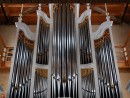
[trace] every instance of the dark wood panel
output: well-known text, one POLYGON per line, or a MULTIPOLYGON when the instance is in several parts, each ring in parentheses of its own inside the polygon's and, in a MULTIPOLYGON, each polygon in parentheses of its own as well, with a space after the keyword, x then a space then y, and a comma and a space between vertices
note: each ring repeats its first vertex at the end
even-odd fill
POLYGON ((56 3, 84 3, 88 2, 101 3, 106 3, 104 2, 111 3, 116 3, 123 2, 127 2, 130 0, 3 0, 0 2, 5 3, 40 3, 38 2, 45 3, 53 3, 51 2, 56 3))
MULTIPOLYGON (((14 24, 15 20, 16 21, 21 10, 21 4, 3 4, 3 6, 7 16, 9 19, 10 20, 8 24, 14 24)), ((32 25, 36 23, 34 18, 38 18, 36 16, 36 11, 38 8, 38 4, 34 4, 26 3, 23 5, 24 9, 23 7, 23 12, 25 12, 29 9, 31 8, 34 10, 29 12, 22 16, 24 17, 23 21, 28 24, 32 24, 32 25), (34 19, 32 22, 32 18, 34 19)), ((110 12, 110 16, 114 16, 118 18, 118 19, 122 19, 122 18, 124 11, 126 3, 108 3, 107 5, 108 9, 107 7, 109 14, 110 12)), ((99 7, 103 9, 104 9, 104 4, 102 3, 92 3, 90 7, 91 7, 92 11, 92 24, 100 24, 107 19, 105 19, 105 14, 102 14, 97 12, 92 9, 95 7, 99 7)), ((124 22, 125 21, 129 23, 130 23, 130 3, 126 12, 126 14, 124 18, 124 22)), ((48 4, 43 3, 45 4, 42 5, 42 10, 49 16, 47 17, 51 16, 49 14, 49 9, 48 4)), ((80 15, 87 9, 87 5, 83 3, 80 6, 80 15)), ((0 11, 0 23, 6 23, 6 21, 3 17, 4 14, 3 13, 1 9, 0 11)), ((116 22, 114 21, 114 23, 118 23, 116 22)))
POLYGON ((124 72, 129 73, 130 73, 130 68, 119 68, 119 72, 122 73, 120 72, 126 73, 124 72))
POLYGON ((0 73, 5 73, 10 72, 10 68, 8 67, 0 67, 0 73))

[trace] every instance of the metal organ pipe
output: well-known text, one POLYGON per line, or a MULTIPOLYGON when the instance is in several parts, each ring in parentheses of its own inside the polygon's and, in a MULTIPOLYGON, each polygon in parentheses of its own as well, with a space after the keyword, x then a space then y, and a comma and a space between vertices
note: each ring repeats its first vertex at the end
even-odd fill
POLYGON ((48 58, 49 52, 48 54, 49 46, 49 30, 50 32, 49 27, 50 29, 49 24, 45 23, 43 19, 41 17, 39 27, 38 41, 37 46, 37 52, 36 63, 41 64, 48 64, 48 58))
POLYGON ((91 43, 90 38, 89 25, 87 17, 84 22, 79 24, 79 34, 80 38, 79 36, 80 40, 80 62, 81 64, 85 64, 92 63, 92 56, 91 43))
MULTIPOLYGON (((37 49, 36 60, 36 64, 39 64, 39 66, 48 66, 49 52, 49 39, 50 35, 49 37, 50 33, 50 24, 46 23, 42 17, 41 16, 39 22, 39 26, 38 30, 39 28, 38 32, 39 30, 38 34, 37 49)), ((43 67, 43 69, 36 68, 35 71, 34 83, 33 94, 33 98, 47 98, 47 79, 48 81, 47 73, 44 73, 48 70, 46 68, 46 71, 43 67)))
MULTIPOLYGON (((79 36, 80 52, 80 64, 86 64, 93 63, 92 53, 91 44, 90 34, 89 25, 88 17, 87 16, 83 22, 79 24, 79 36)), ((89 68, 87 69, 81 69, 81 74, 82 72, 81 76, 82 82, 82 94, 83 98, 96 98, 95 82, 94 77, 94 72, 93 68, 89 68)), ((85 65, 80 65, 83 66, 85 65)))
POLYGON ((47 71, 46 70, 38 69, 35 71, 35 75, 34 88, 34 94, 33 98, 47 98, 47 72, 46 74, 47 71))
POLYGON ((83 98, 96 98, 95 84, 94 81, 95 83, 94 77, 94 73, 93 69, 87 68, 89 69, 82 69, 82 88, 83 98))
POLYGON ((57 4, 54 11, 54 33, 53 40, 52 63, 53 68, 52 69, 52 89, 51 94, 52 98, 63 97, 79 98, 78 97, 78 88, 76 87, 77 85, 77 72, 76 55, 75 57, 76 53, 75 33, 74 28, 75 30, 74 23, 74 16, 73 9, 72 9, 70 4, 57 4))
POLYGON ((100 97, 103 98, 120 98, 119 87, 117 79, 117 76, 115 66, 114 58, 113 54, 111 41, 109 33, 109 29, 108 29, 104 31, 104 35, 99 39, 95 40, 96 53, 96 57, 98 66, 97 65, 98 71, 98 78, 100 93, 100 97))
POLYGON ((19 33, 18 40, 16 48, 16 50, 14 64, 12 75, 11 84, 9 95, 9 98, 29 98, 30 89, 31 79, 31 74, 32 64, 33 50, 34 42, 30 40, 29 40, 25 37, 23 32, 21 30, 19 33))

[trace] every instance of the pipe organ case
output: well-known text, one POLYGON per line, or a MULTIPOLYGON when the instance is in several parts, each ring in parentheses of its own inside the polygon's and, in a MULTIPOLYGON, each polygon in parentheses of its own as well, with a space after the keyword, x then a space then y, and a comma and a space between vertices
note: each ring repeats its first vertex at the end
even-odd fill
POLYGON ((112 46, 110 35, 110 33, 109 29, 106 29, 103 34, 100 38, 95 40, 95 47, 96 55, 97 67, 98 81, 99 87, 100 97, 103 98, 118 98, 122 97, 120 95, 119 85, 117 77, 116 68, 114 60, 114 56, 112 46))
POLYGON ((16 45, 14 50, 14 54, 12 60, 11 70, 9 85, 10 85, 9 90, 7 94, 7 98, 29 98, 30 94, 31 79, 32 71, 32 62, 34 46, 34 42, 33 38, 34 34, 31 32, 29 30, 27 26, 23 23, 19 21, 19 22, 16 23, 17 28, 18 27, 17 31, 17 35, 16 40, 17 40, 15 45, 16 45), (27 31, 24 31, 26 30, 21 28, 25 28, 23 27, 27 28, 27 31), (29 31, 30 32, 31 35, 29 35, 29 31))
POLYGON ((27 26, 27 25, 21 22, 21 16, 18 22, 16 22, 17 31, 16 44, 12 60, 10 76, 9 83, 9 87, 7 95, 7 98, 58 98, 62 97, 73 98, 122 98, 122 95, 120 82, 115 52, 112 35, 112 31, 111 29, 112 23, 109 18, 109 16, 106 17, 107 21, 101 24, 100 28, 96 32, 92 32, 91 17, 91 10, 89 5, 87 5, 87 10, 82 13, 79 18, 79 4, 49 4, 50 18, 41 10, 41 5, 40 3, 37 12, 38 19, 37 20, 37 29, 36 33, 32 33, 27 26))

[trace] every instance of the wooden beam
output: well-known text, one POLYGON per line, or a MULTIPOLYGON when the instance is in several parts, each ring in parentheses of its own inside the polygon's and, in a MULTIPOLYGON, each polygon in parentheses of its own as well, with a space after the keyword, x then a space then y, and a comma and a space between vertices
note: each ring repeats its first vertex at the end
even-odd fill
MULTIPOLYGON (((7 12, 7 14, 5 15, 10 16, 19 16, 19 13, 15 12, 10 13, 12 12, 7 12)), ((116 12, 118 13, 112 12, 109 14, 112 16, 121 16, 122 14, 122 12, 116 12)), ((101 14, 100 14, 93 12, 92 15, 92 17, 97 17, 104 16, 105 18, 105 15, 101 14)), ((35 11, 31 13, 25 13, 27 14, 23 16, 33 16, 31 17, 36 16, 36 12, 35 11)), ((47 9, 45 10, 44 8, 45 11, 44 11, 49 17, 49 13, 47 9)), ((124 16, 129 16, 130 18, 130 13, 126 13, 127 14, 124 16)), ((0 16, 4 16, 4 15, 0 13, 0 16)), ((81 12, 80 15, 82 14, 81 12)))
POLYGON ((119 72, 122 73, 120 72, 126 73, 124 72, 129 73, 130 73, 130 68, 119 68, 119 72))
POLYGON ((0 73, 7 73, 8 72, 9 74, 10 70, 10 67, 0 67, 0 73))
POLYGON ((8 24, 8 19, 6 15, 6 13, 2 4, 1 3, 1 8, 5 18, 5 19, 8 24))
POLYGON ((124 48, 124 46, 117 46, 116 44, 115 48, 124 48))
MULTIPOLYGON (((23 18, 25 18, 25 20, 23 19, 24 22, 28 24, 32 24, 32 25, 36 23, 36 22, 37 17, 36 16, 36 12, 34 11, 38 9, 38 3, 33 4, 31 3, 25 3, 23 7, 23 12, 27 12, 26 15, 23 15, 23 18), (28 12, 27 10, 31 8, 34 8, 32 12, 28 12), (33 21, 32 20, 31 18, 35 19, 36 17, 36 19, 33 21), (29 18, 27 17, 32 17, 29 18)), ((8 18, 8 20, 10 24, 14 24, 15 21, 17 21, 17 19, 21 10, 21 4, 13 4, 9 3, 11 4, 3 4, 4 9, 6 13, 6 15, 8 18)), ((110 16, 114 16, 120 19, 124 13, 124 8, 125 10, 126 3, 118 3, 120 4, 112 3, 107 3, 108 11, 110 15, 110 16)), ((96 6, 101 8, 104 9, 104 3, 93 3, 91 4, 92 14, 92 24, 100 24, 105 21, 106 21, 106 16, 102 14, 100 14, 94 11, 93 8, 96 6)), ((46 3, 42 4, 42 9, 48 16, 49 18, 49 9, 48 4, 44 4, 46 3)), ((128 22, 130 22, 130 18, 129 20, 130 15, 129 11, 130 7, 130 3, 128 6, 128 8, 125 14, 125 17, 124 21, 128 20, 128 22)), ((80 15, 87 9, 86 4, 87 3, 82 3, 80 6, 80 15)), ((0 18, 1 24, 5 24, 4 17, 4 13, 3 15, 1 9, 0 11, 0 18)), ((114 21, 114 24, 119 24, 119 22, 114 21)))
POLYGON ((123 15, 121 21, 122 24, 124 21, 125 16, 128 8, 129 3, 126 3, 126 4, 123 15))
MULTIPOLYGON (((4 7, 15 7, 13 8, 17 7, 20 7, 21 9, 22 4, 8 4, 4 3, 3 6, 4 7)), ((27 3, 23 4, 24 9, 26 7, 38 7, 38 4, 34 3, 36 4, 32 3, 27 3)), ((45 7, 49 7, 49 5, 47 4, 42 4, 42 8, 44 6, 45 7)))
POLYGON ((108 1, 104 0, 2 0, 2 3, 39 3, 37 2, 44 3, 89 3, 87 2, 91 3, 89 2, 96 3, 107 3, 105 2, 110 3, 118 3, 129 2, 129 0, 106 0, 108 1))

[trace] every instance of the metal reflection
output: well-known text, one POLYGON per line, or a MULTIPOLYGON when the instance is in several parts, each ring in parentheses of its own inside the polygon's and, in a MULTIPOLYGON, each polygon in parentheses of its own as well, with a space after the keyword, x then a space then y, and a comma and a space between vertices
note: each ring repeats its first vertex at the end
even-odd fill
POLYGON ((83 98, 96 98, 95 84, 94 75, 94 70, 89 68, 87 69, 83 69, 81 70, 82 80, 82 90, 83 98))
POLYGON ((75 23, 73 10, 70 4, 57 4, 59 5, 55 5, 55 9, 53 14, 54 16, 54 27, 53 40, 52 63, 52 71, 51 90, 52 88, 51 94, 51 98, 65 97, 78 98, 78 91, 77 84, 78 86, 77 79, 77 69, 76 52, 76 45, 75 41, 76 36, 75 29, 75 23))
POLYGON ((30 91, 31 77, 32 64, 33 50, 33 45, 34 47, 33 43, 35 42, 29 40, 25 37, 23 32, 21 30, 19 33, 17 45, 15 54, 15 58, 14 63, 12 75, 11 84, 9 95, 9 98, 29 98, 30 91))
POLYGON ((47 70, 39 69, 37 69, 35 73, 34 87, 34 92, 33 95, 34 93, 33 98, 47 98, 47 70))
POLYGON ((116 70, 115 65, 113 53, 112 46, 109 33, 109 32, 108 28, 104 33, 103 37, 102 37, 99 39, 95 40, 96 54, 97 63, 98 65, 97 64, 98 74, 98 80, 99 84, 100 96, 102 98, 120 98, 119 87, 118 83, 116 70))
POLYGON ((80 62, 81 64, 85 64, 92 63, 92 53, 91 44, 90 33, 88 19, 87 17, 84 22, 79 24, 79 39, 80 43, 79 41, 80 45, 80 62))
POLYGON ((38 40, 37 47, 37 52, 36 63, 41 64, 48 64, 48 59, 49 51, 48 53, 49 47, 49 34, 50 28, 49 24, 45 23, 43 19, 42 18, 40 19, 39 28, 38 40))

